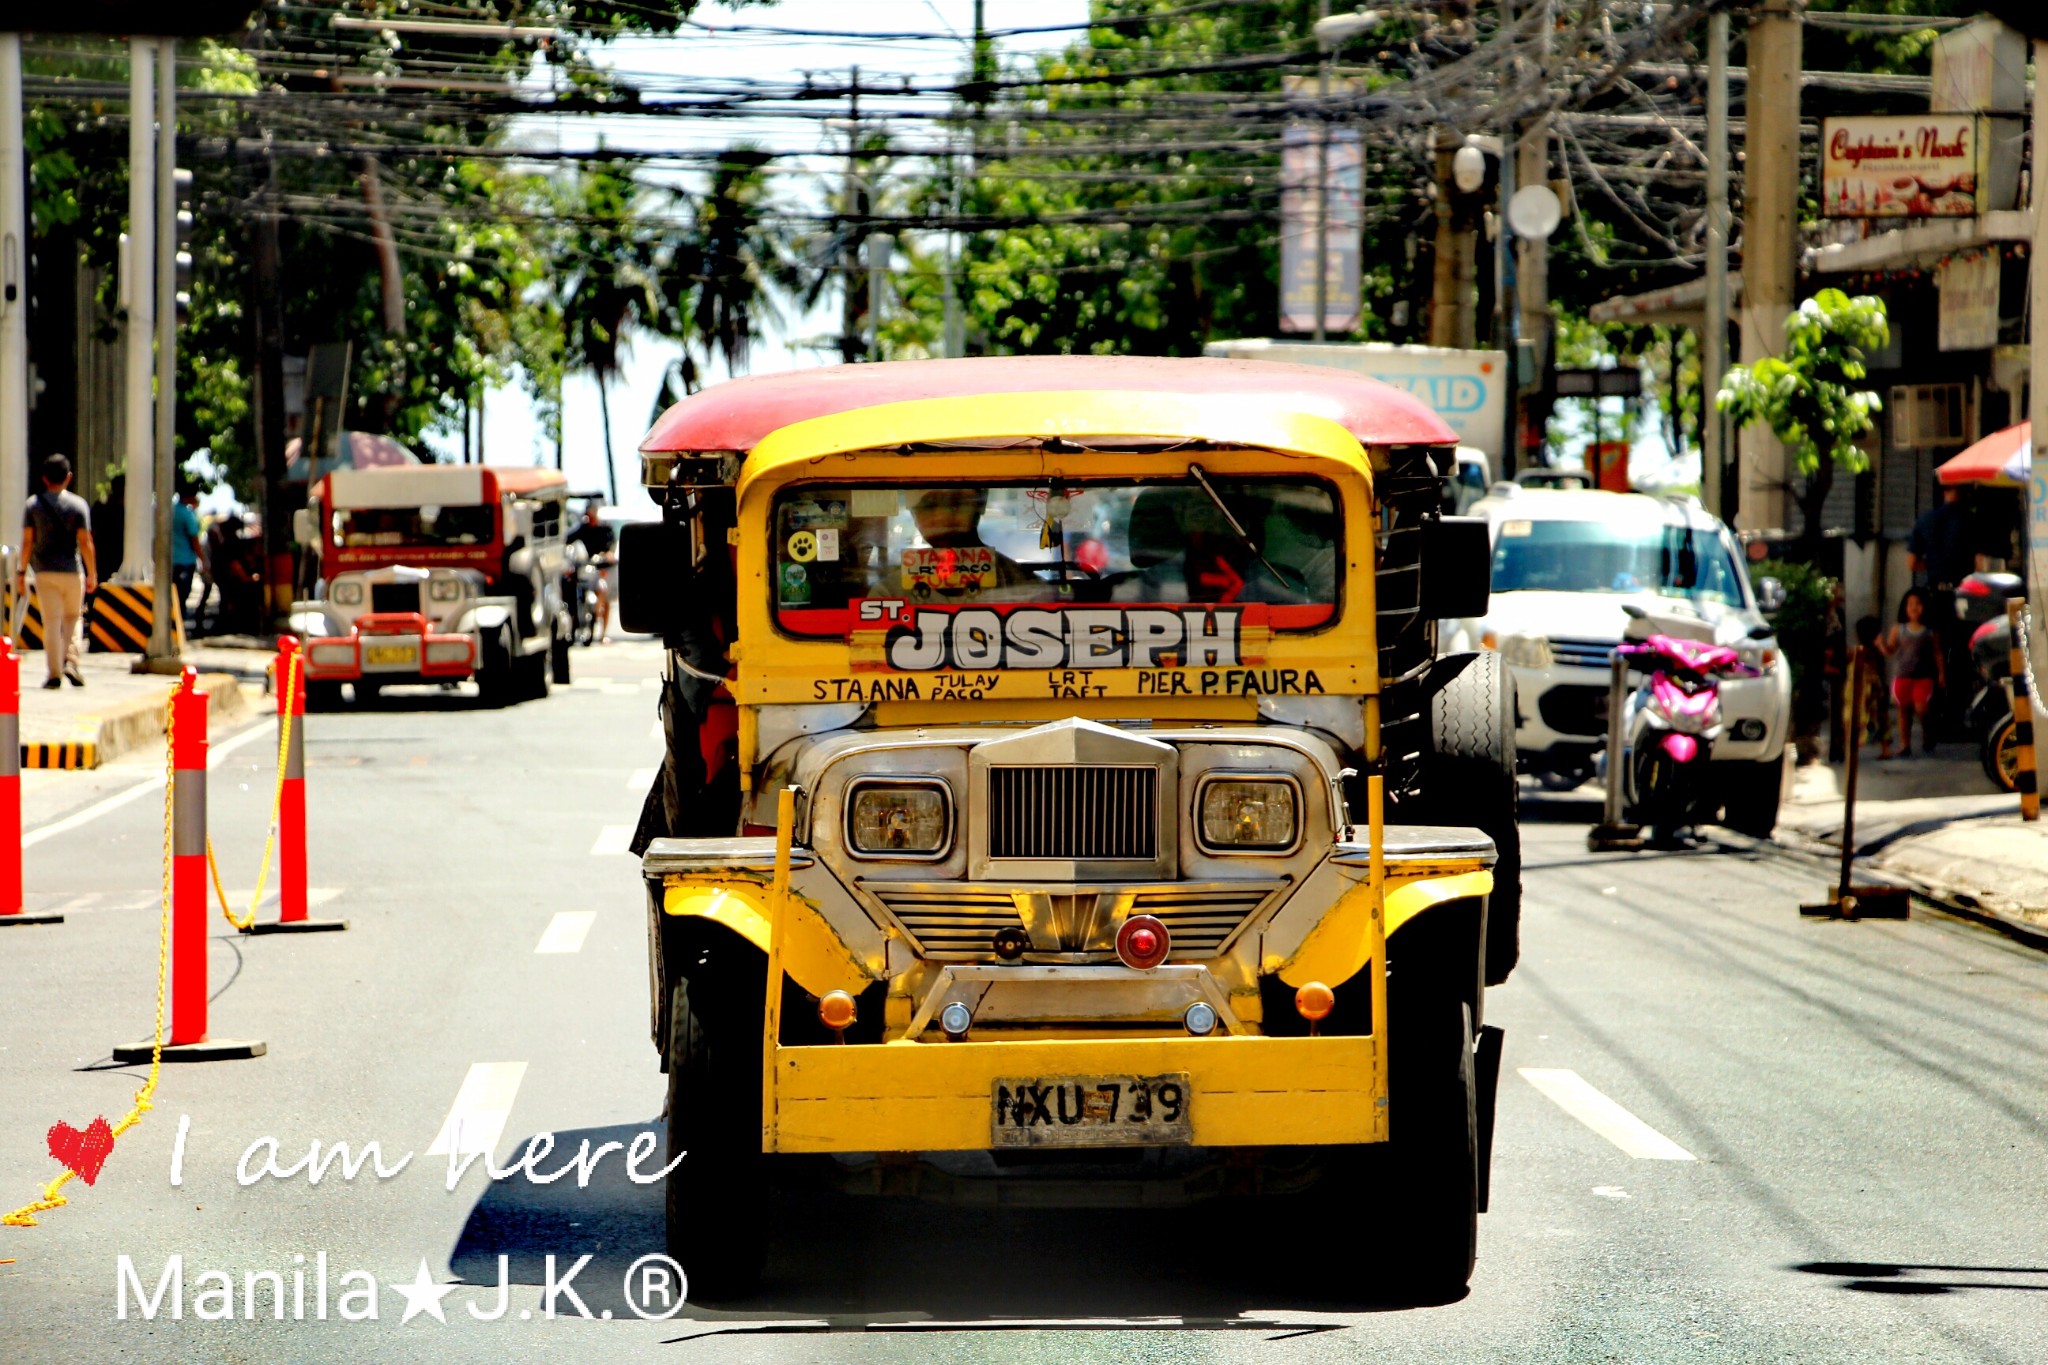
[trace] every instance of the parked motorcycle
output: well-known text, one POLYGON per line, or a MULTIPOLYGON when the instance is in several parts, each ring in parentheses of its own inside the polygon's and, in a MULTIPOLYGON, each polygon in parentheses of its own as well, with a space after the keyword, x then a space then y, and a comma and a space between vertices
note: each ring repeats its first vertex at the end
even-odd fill
POLYGON ((1699 634, 1698 624, 1681 618, 1656 617, 1631 605, 1628 637, 1618 651, 1644 679, 1625 704, 1623 732, 1625 737, 1624 796, 1632 822, 1652 829, 1653 843, 1671 844, 1683 828, 1711 820, 1718 814, 1722 794, 1709 766, 1713 746, 1724 734, 1719 688, 1721 678, 1758 676, 1758 670, 1744 663, 1734 648, 1691 636, 1699 634))
POLYGON ((2017 575, 1999 572, 1976 572, 1965 578, 1955 593, 1955 608, 1959 620, 1974 627, 1968 644, 1969 657, 1977 686, 1964 718, 1970 737, 1978 744, 1983 771, 1999 791, 2016 791, 2018 752, 2012 713, 2010 685, 2011 629, 2005 606, 2009 598, 2024 596, 2024 585, 2017 575))

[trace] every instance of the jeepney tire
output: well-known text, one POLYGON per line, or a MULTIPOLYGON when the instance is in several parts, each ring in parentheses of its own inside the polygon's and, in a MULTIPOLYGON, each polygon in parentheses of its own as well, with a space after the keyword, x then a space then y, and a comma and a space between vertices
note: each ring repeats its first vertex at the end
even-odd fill
POLYGON ((481 641, 476 678, 480 699, 486 706, 503 707, 515 700, 511 649, 508 637, 502 631, 481 641))
POLYGON ((328 712, 340 710, 342 703, 342 683, 330 681, 312 681, 305 684, 305 700, 307 712, 328 712))
POLYGON ((1521 853, 1513 681, 1497 652, 1481 651, 1433 698, 1431 712, 1432 753, 1426 761, 1422 797, 1428 823, 1478 827, 1494 841, 1497 855, 1486 923, 1485 981, 1489 986, 1504 983, 1518 961, 1521 899, 1521 853))
POLYGON ((552 682, 557 685, 567 686, 572 682, 571 659, 572 644, 570 634, 557 629, 551 636, 549 662, 552 682))
POLYGON ((1723 790, 1724 803, 1722 823, 1729 829, 1757 839, 1769 839, 1778 821, 1782 795, 1784 761, 1782 753, 1779 758, 1771 760, 1728 762, 1716 765, 1726 771, 1723 790))
POLYGON ((768 1247, 769 1189, 767 1161, 760 1149, 761 1113, 760 1020, 735 1008, 706 1008, 692 998, 689 980, 680 977, 672 984, 667 1022, 667 1162, 687 1153, 664 1180, 667 1253, 684 1268, 690 1301, 712 1302, 743 1297, 755 1290, 765 1266, 768 1247))
POLYGON ((1472 1009, 1450 980, 1426 971, 1402 984, 1389 980, 1389 1138, 1383 1177, 1393 1235, 1387 1272, 1403 1298, 1441 1304, 1457 1299, 1467 1288, 1476 1262, 1479 1134, 1472 1009))

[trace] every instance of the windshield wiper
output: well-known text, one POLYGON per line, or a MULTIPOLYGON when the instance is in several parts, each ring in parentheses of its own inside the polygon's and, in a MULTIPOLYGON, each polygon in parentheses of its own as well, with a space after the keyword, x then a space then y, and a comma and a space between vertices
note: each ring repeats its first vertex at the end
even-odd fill
POLYGON ((1240 542, 1281 585, 1305 591, 1305 584, 1292 582, 1264 556, 1261 548, 1209 482, 1201 465, 1192 463, 1188 467, 1189 473, 1221 514, 1240 542))

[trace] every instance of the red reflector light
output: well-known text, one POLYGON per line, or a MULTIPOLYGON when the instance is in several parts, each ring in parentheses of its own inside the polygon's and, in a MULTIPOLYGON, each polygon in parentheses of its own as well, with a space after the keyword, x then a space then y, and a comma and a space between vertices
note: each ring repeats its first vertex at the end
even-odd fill
POLYGON ((1126 966, 1138 970, 1150 970, 1164 962, 1170 951, 1170 938, 1166 925, 1150 915, 1138 915, 1128 918, 1119 929, 1116 940, 1117 955, 1126 966))
POLYGON ((1957 591, 1969 596, 1987 597, 1991 595, 1991 589, 1988 583, 1981 579, 1973 577, 1966 577, 1958 586, 1957 591))

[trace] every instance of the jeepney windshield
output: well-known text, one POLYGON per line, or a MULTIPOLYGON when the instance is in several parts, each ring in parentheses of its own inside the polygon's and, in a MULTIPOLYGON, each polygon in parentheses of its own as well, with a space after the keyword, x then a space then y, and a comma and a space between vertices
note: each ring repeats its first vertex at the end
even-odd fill
POLYGON ((1335 491, 1320 481, 1297 478, 1225 478, 1211 473, 1206 480, 1105 480, 996 486, 808 483, 781 491, 772 513, 774 602, 780 628, 802 636, 841 636, 854 626, 864 602, 1053 607, 1108 603, 1264 604, 1275 629, 1311 629, 1329 622, 1339 606, 1342 530, 1335 491))
POLYGON ((488 545, 494 538, 496 506, 487 505, 431 506, 339 509, 334 512, 335 543, 346 548, 386 546, 463 546, 488 545))

